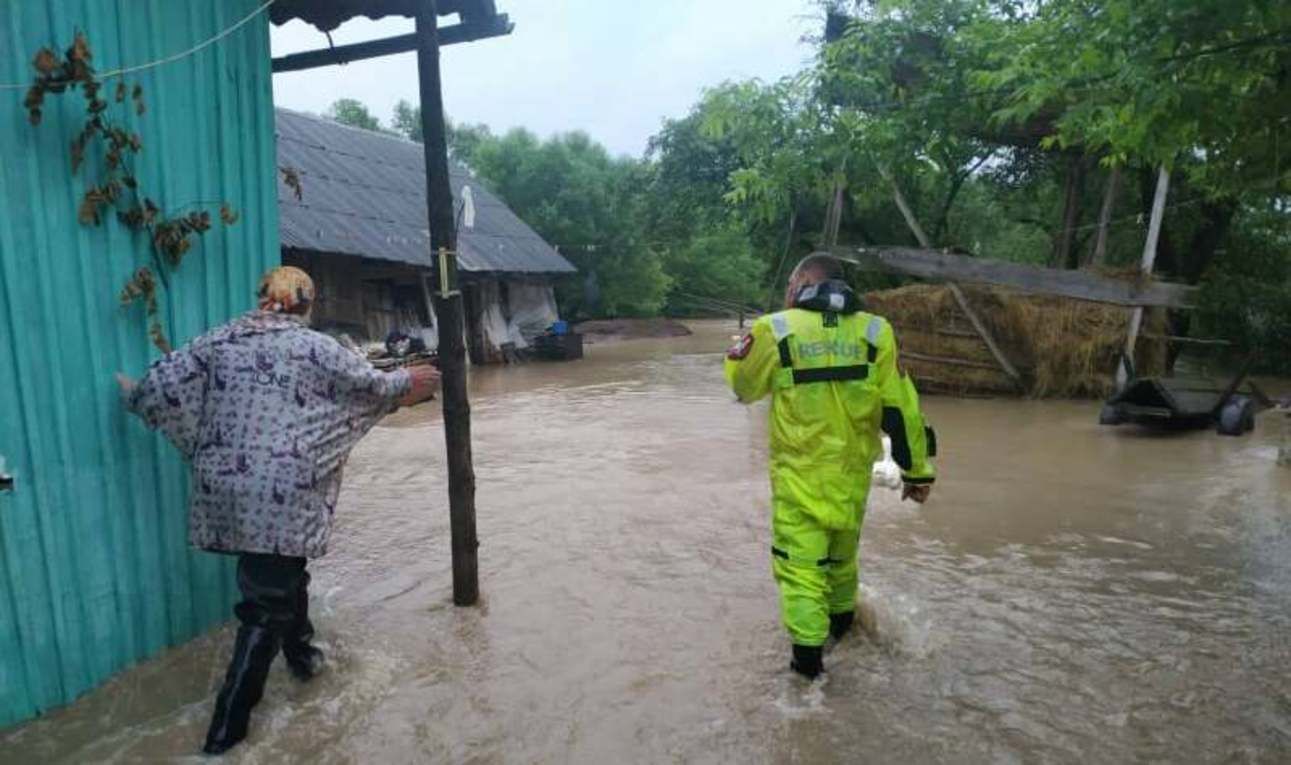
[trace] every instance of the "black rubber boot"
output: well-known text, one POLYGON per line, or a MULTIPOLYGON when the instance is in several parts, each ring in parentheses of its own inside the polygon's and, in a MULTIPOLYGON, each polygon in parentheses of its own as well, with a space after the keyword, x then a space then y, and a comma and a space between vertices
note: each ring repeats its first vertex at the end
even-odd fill
POLYGON ((794 644, 793 649, 793 658, 790 665, 792 670, 810 679, 816 679, 823 671, 823 650, 821 646, 806 646, 794 644))
POLYGON ((830 614, 830 633, 833 638, 840 639, 846 635, 851 629, 853 625, 855 617, 855 611, 830 614))
POLYGON ((203 750, 206 754, 222 754, 246 738, 251 709, 261 700, 269 669, 279 649, 280 637, 267 627, 241 626, 238 631, 233 654, 223 686, 217 698, 214 713, 203 750))
POLYGON ((296 679, 302 682, 311 680, 320 673, 325 665, 325 655, 321 650, 305 642, 296 644, 289 648, 284 643, 283 651, 289 670, 296 679))
POLYGON ((307 682, 321 672, 325 662, 324 652, 310 644, 315 634, 314 629, 308 617, 308 586, 310 578, 306 571, 302 576, 294 606, 294 618, 283 639, 282 651, 291 673, 298 681, 307 682))

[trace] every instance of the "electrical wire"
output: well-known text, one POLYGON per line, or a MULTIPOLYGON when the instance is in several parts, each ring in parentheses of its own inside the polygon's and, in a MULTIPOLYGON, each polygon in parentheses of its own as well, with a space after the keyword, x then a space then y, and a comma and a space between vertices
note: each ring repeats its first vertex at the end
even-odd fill
MULTIPOLYGON (((191 56, 221 41, 266 11, 277 0, 268 0, 256 9, 229 27, 210 38, 186 50, 147 63, 123 67, 96 74, 97 79, 102 80, 146 70, 174 62, 191 56)), ((30 88, 32 83, 13 83, 9 84, 0 84, 0 91, 23 90, 30 88)))

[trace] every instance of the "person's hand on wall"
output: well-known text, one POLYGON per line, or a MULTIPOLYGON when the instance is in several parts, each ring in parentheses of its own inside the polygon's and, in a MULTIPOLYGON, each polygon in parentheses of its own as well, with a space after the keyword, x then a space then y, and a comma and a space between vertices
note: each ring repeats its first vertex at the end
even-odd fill
POLYGON ((119 387, 121 399, 126 400, 130 397, 137 385, 137 382, 123 373, 118 372, 115 376, 116 381, 119 387))

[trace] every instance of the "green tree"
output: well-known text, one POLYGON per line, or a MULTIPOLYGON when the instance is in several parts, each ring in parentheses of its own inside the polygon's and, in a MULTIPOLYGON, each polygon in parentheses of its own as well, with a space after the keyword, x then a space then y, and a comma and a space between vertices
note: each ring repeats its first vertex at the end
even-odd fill
POLYGON ((423 136, 421 112, 420 106, 414 106, 405 100, 399 100, 396 105, 391 121, 391 126, 396 132, 417 143, 423 143, 423 136))
POLYGON ((598 290, 590 291, 572 280, 559 284, 558 295, 564 312, 572 316, 614 315, 653 315, 662 307, 669 284, 660 255, 651 249, 642 229, 642 187, 646 170, 638 161, 612 158, 584 133, 570 133, 543 140, 520 128, 498 137, 483 129, 473 128, 458 134, 470 137, 457 145, 469 147, 464 160, 510 208, 597 284, 598 290))
POLYGON ((896 135, 926 147, 904 154, 934 159, 930 141, 973 139, 1006 153, 1005 161, 1047 165, 1049 177, 1060 179, 1055 216, 1055 250, 1068 253, 1067 264, 1074 264, 1074 242, 1089 200, 1088 179, 1100 168, 1125 167, 1135 210, 1141 213, 1158 164, 1176 169, 1172 200, 1193 200, 1198 206, 1187 219, 1169 220, 1159 260, 1162 269, 1194 282, 1215 256, 1242 202, 1252 188, 1286 194, 1288 160, 1278 152, 1279 132, 1291 115, 1291 85, 1286 77, 1291 7, 1254 0, 1110 0, 1093 4, 1085 0, 1053 0, 1042 4, 1012 0, 892 0, 880 4, 858 3, 854 16, 823 50, 824 71, 839 103, 897 124, 896 135))
POLYGON ((380 121, 371 114, 367 106, 358 100, 350 98, 343 98, 334 101, 328 110, 326 116, 342 124, 373 131, 383 131, 380 121))
POLYGON ((724 313, 762 304, 765 297, 763 283, 766 263, 756 256, 748 236, 737 227, 710 230, 665 251, 664 259, 672 287, 669 294, 669 307, 676 313, 719 310, 724 313))
POLYGON ((474 155, 481 144, 493 138, 493 134, 487 126, 482 124, 470 124, 460 125, 450 122, 447 127, 447 141, 450 154, 459 161, 470 165, 474 155))

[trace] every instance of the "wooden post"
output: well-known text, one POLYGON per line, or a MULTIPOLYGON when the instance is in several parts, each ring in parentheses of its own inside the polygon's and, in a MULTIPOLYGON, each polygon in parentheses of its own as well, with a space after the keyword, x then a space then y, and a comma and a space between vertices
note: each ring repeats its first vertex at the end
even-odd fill
MULTIPOLYGON (((968 319, 1000 367, 1020 391, 1024 391, 1025 386, 1019 372, 1003 353, 986 326, 969 303, 966 296, 958 284, 952 281, 946 283, 958 306, 968 319)), ((894 200, 911 230, 922 247, 931 250, 931 242, 919 223, 894 177, 885 171, 884 175, 888 180, 893 192, 894 200)))
POLYGON ((463 332, 463 299, 456 287, 456 231, 449 172, 441 87, 437 8, 436 0, 422 0, 417 7, 416 28, 420 102, 424 143, 430 247, 435 261, 433 298, 438 322, 439 356, 443 393, 443 412, 447 457, 453 576, 453 602, 459 606, 473 605, 478 599, 478 569, 475 506, 475 478, 473 470, 470 417, 463 332))
POLYGON ((893 198, 905 221, 915 236, 921 247, 925 249, 932 249, 930 239, 920 225, 914 213, 894 177, 885 169, 881 172, 888 181, 893 193, 893 198))
MULTIPOLYGON (((1150 275, 1154 266, 1169 184, 1169 170, 1163 165, 1160 169, 1152 209, 1148 233, 1144 248, 1140 270, 1143 275, 1150 275)), ((1123 360, 1118 366, 1116 376, 1116 388, 1122 390, 1128 382, 1128 372, 1125 361, 1133 362, 1137 339, 1140 332, 1144 311, 1141 305, 1132 310, 1123 360)))

